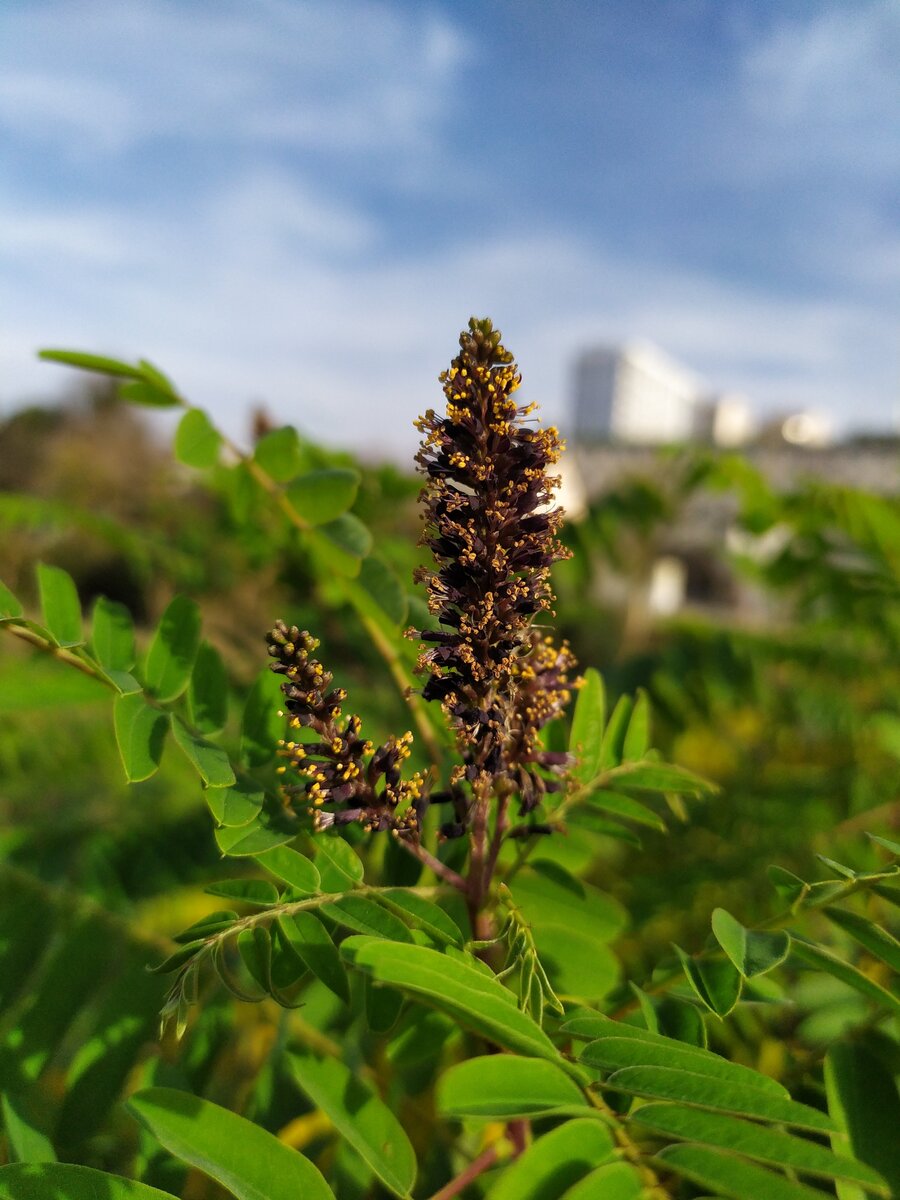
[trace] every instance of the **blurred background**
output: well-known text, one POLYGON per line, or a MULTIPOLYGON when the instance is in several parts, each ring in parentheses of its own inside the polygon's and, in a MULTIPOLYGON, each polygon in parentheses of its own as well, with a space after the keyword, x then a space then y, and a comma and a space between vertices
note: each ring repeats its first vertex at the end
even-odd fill
MULTIPOLYGON (((675 941, 698 949, 717 903, 749 923, 771 913, 770 861, 813 877, 816 851, 867 867, 862 831, 900 828, 900 547, 897 304, 900 279, 900 8, 892 0, 448 1, 4 0, 0 23, 0 577, 31 607, 39 558, 72 571, 86 612, 101 593, 129 606, 143 644, 175 590, 202 602, 205 631, 229 665, 233 737, 240 703, 265 663, 262 637, 278 615, 313 629, 375 739, 408 720, 364 629, 294 535, 227 461, 201 474, 172 460, 170 417, 121 405, 109 383, 36 360, 41 345, 153 360, 244 449, 282 425, 297 425, 303 465, 359 465, 363 478, 355 508, 406 591, 419 558, 413 418, 442 399, 437 381, 470 314, 491 315, 524 371, 523 391, 567 436, 562 489, 571 559, 557 568, 558 623, 583 664, 602 669, 612 698, 643 686, 654 704, 654 742, 669 758, 720 783, 720 798, 667 814, 671 837, 640 827, 624 840, 585 831, 593 878, 626 902, 635 922, 617 949, 636 979, 675 941)), ((157 941, 208 907, 201 885, 223 870, 197 783, 172 753, 147 783, 124 786, 103 689, 5 637, 0 647, 0 849, 21 898, 71 888, 157 941)), ((776 1018, 805 1044, 821 1046, 865 1011, 837 980, 806 1023, 801 979, 795 1009, 776 1018)), ((221 1068, 220 1096, 250 1085, 271 1043, 264 1037, 221 1068)), ((136 1042, 152 1037, 157 993, 146 995, 136 1042)), ((268 1020, 219 1009, 208 1020, 268 1020)), ((118 1165, 108 1145, 88 1161, 118 1165)))
POLYGON ((246 434, 248 405, 257 401, 320 438, 405 462, 415 442, 410 422, 435 396, 434 379, 469 314, 490 313, 521 358, 528 396, 569 427, 578 355, 596 346, 648 339, 695 375, 703 392, 743 394, 757 422, 810 409, 818 430, 897 432, 900 379, 897 343, 900 12, 893 0, 606 0, 328 0, 262 0, 250 6, 226 0, 6 0, 0 14, 0 412, 60 394, 62 374, 33 361, 37 345, 73 345, 161 362, 190 396, 236 433, 246 434))

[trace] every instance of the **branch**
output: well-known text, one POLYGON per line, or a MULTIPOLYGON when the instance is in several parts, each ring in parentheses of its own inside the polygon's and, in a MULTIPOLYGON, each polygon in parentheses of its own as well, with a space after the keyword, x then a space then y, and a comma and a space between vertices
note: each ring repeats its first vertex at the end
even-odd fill
POLYGON ((19 624, 14 620, 7 620, 1 624, 8 632, 38 649, 79 670, 86 675, 101 683, 118 694, 118 690, 113 682, 95 668, 86 660, 72 650, 58 646, 25 625, 19 624))
POLYGON ((485 891, 489 890, 498 858, 508 826, 508 812, 510 797, 508 793, 504 793, 499 799, 494 829, 486 862, 484 883, 485 891))
POLYGON ((470 920, 473 936, 478 939, 484 936, 484 931, 479 928, 479 916, 485 894, 485 875, 487 844, 487 828, 490 799, 490 787, 479 781, 475 786, 474 813, 470 837, 471 847, 469 871, 465 886, 470 920))
MULTIPOLYGON (((421 700, 410 692, 410 681, 399 656, 375 621, 358 604, 351 588, 346 586, 340 576, 335 576, 347 600, 352 606, 386 665, 403 699, 409 707, 420 737, 428 752, 431 761, 436 765, 440 765, 443 756, 421 700)), ((260 485, 274 500, 286 518, 297 530, 306 535, 313 534, 314 528, 295 508, 286 494, 261 466, 229 439, 223 436, 223 444, 248 470, 260 485)))
POLYGON ((467 884, 465 879, 446 865, 433 855, 420 844, 397 837, 397 843, 431 870, 438 877, 461 892, 467 892, 467 884))
POLYGON ((465 1169, 461 1174, 451 1181, 431 1197, 431 1200, 451 1200, 465 1190, 465 1188, 479 1176, 498 1162, 499 1155, 496 1145, 488 1148, 465 1169))

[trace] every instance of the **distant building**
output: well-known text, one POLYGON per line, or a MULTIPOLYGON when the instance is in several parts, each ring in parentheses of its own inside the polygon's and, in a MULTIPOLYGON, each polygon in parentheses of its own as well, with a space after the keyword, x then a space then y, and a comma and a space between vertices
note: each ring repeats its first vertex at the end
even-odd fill
POLYGON ((574 438, 583 443, 602 441, 649 445, 691 440, 695 436, 698 408, 707 391, 696 376, 649 343, 635 342, 615 347, 601 347, 585 352, 576 363, 575 387, 574 438))
POLYGON ((705 396, 696 408, 694 439, 725 448, 732 448, 745 445, 756 437, 758 428, 749 399, 739 394, 727 392, 705 396))

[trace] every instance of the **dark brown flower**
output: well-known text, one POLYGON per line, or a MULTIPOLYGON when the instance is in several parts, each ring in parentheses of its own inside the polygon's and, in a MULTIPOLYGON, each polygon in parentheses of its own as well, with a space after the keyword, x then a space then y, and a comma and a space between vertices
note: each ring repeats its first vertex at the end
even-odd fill
POLYGON ((533 808, 543 790, 539 768, 554 765, 540 759, 536 731, 560 706, 573 659, 565 647, 549 661, 545 643, 533 633, 532 621, 553 604, 549 576, 551 565, 568 554, 556 537, 563 511, 553 505, 553 490, 560 482, 546 470, 558 460, 562 447, 557 431, 525 421, 535 406, 519 406, 513 396, 521 381, 518 369, 489 320, 472 319, 460 338, 460 352, 440 378, 448 405, 444 417, 429 410, 416 426, 425 436, 416 460, 427 481, 421 494, 425 520, 424 540, 431 550, 437 569, 421 569, 416 577, 427 585, 429 610, 439 619, 437 630, 409 631, 424 643, 417 670, 427 676, 422 695, 440 702, 457 733, 465 765, 454 781, 490 786, 505 777, 518 789, 523 809, 533 808))
POLYGON ((358 821, 369 831, 392 830, 405 837, 417 839, 426 800, 423 775, 417 772, 403 781, 400 768, 411 752, 412 733, 390 738, 377 748, 361 737, 361 721, 357 715, 341 716, 346 692, 332 688, 332 676, 313 655, 319 644, 309 633, 278 621, 267 638, 273 671, 285 677, 282 687, 292 729, 309 728, 318 736, 316 741, 283 740, 278 753, 288 761, 279 769, 303 781, 284 783, 283 792, 292 803, 305 802, 317 830, 358 821))

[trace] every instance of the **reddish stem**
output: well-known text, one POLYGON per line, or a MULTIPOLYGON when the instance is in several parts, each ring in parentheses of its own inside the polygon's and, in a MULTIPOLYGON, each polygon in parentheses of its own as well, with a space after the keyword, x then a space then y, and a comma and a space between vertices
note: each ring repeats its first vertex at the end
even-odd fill
POLYGON ((418 843, 398 838, 399 844, 431 870, 438 877, 450 885, 463 892, 468 894, 468 883, 462 876, 448 867, 418 843))
POLYGON ((498 1152, 496 1146, 492 1146, 485 1151, 477 1158, 459 1175, 431 1197, 431 1200, 450 1200, 458 1195, 481 1174, 495 1165, 498 1159, 498 1152))

